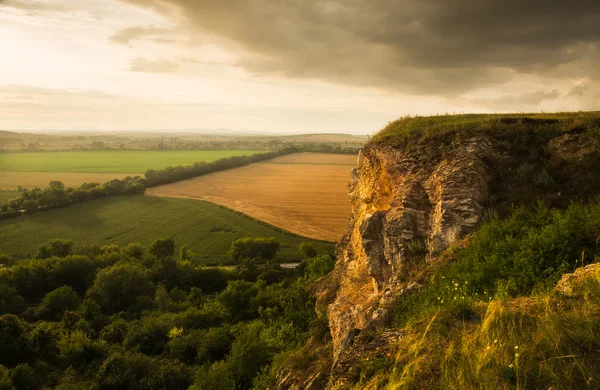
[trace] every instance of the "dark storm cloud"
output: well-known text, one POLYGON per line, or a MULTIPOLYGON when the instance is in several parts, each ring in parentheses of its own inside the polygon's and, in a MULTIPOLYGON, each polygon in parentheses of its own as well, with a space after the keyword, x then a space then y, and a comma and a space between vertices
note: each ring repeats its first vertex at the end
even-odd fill
POLYGON ((559 90, 553 90, 551 91, 544 91, 526 92, 518 94, 511 94, 500 96, 495 98, 477 99, 472 100, 471 103, 480 106, 493 109, 513 109, 514 107, 529 108, 538 106, 542 102, 550 100, 555 100, 561 96, 559 90))
POLYGON ((240 65, 253 72, 273 74, 296 78, 317 78, 345 84, 373 86, 419 94, 456 94, 508 81, 517 74, 543 75, 560 66, 567 67, 568 77, 590 77, 586 70, 568 66, 584 57, 591 50, 597 50, 600 40, 600 1, 594 0, 335 0, 123 0, 131 3, 151 7, 180 19, 198 31, 230 45, 241 53, 240 65))

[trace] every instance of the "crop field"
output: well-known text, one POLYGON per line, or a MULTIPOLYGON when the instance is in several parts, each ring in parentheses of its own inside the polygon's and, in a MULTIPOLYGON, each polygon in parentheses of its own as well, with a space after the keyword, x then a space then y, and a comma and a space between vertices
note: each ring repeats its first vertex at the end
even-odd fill
POLYGON ((347 227, 350 208, 347 186, 351 170, 356 164, 357 156, 313 153, 299 153, 285 156, 239 168, 208 175, 149 189, 146 194, 152 196, 190 198, 206 200, 223 205, 270 224, 303 236, 330 241, 339 241, 347 227))
POLYGON ((234 151, 90 151, 56 152, 8 153, 0 155, 0 172, 58 172, 81 173, 121 173, 128 174, 135 173, 142 174, 148 169, 157 169, 169 166, 189 165, 197 161, 205 161, 210 162, 221 158, 239 155, 248 155, 258 153, 254 151, 246 151, 236 150, 234 151))
POLYGON ((133 174, 95 173, 78 173, 56 172, 0 172, 0 191, 5 190, 16 190, 19 186, 25 188, 30 188, 38 187, 42 188, 47 187, 50 181, 57 180, 62 182, 68 187, 77 187, 86 182, 94 182, 103 183, 115 179, 121 179, 127 176, 141 176, 141 174, 133 174))
POLYGON ((0 190, 0 204, 4 204, 5 203, 10 199, 20 196, 20 194, 18 191, 10 190, 0 190))
POLYGON ((22 258, 35 255, 37 248, 51 239, 60 238, 73 240, 76 244, 75 250, 80 250, 82 245, 91 243, 124 245, 134 241, 147 245, 157 238, 171 237, 175 239, 177 246, 185 245, 195 253, 193 259, 208 264, 225 264, 230 261, 226 254, 230 247, 232 241, 245 236, 255 236, 276 237, 282 245, 278 261, 293 262, 301 259, 297 249, 299 244, 306 241, 311 242, 320 253, 333 252, 333 244, 327 242, 315 241, 286 232, 231 210, 204 201, 138 196, 106 198, 74 205, 63 209, 57 209, 0 221, 0 252, 22 258))

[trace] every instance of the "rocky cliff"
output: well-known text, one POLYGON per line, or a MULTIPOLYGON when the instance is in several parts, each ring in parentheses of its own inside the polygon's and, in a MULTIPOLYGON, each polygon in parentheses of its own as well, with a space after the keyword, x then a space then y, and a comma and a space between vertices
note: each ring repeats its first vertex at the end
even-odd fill
POLYGON ((326 365, 314 366, 308 382, 305 377, 286 372, 285 379, 280 381, 280 388, 334 388, 345 383, 354 363, 373 355, 389 354, 385 347, 402 337, 402 332, 385 328, 389 305, 424 282, 419 276, 430 263, 441 260, 438 255, 451 245, 475 230, 485 218, 504 214, 515 205, 532 203, 541 199, 556 207, 565 206, 574 199, 590 198, 599 192, 600 184, 586 176, 590 171, 599 169, 598 155, 600 144, 596 135, 575 125, 557 126, 557 122, 531 119, 526 121, 505 121, 503 130, 470 132, 448 131, 433 137, 422 137, 412 142, 393 143, 388 140, 372 142, 361 150, 356 168, 352 171, 349 192, 352 209, 348 231, 337 245, 337 262, 334 272, 316 287, 318 298, 317 306, 327 310, 331 339, 331 358, 326 365))

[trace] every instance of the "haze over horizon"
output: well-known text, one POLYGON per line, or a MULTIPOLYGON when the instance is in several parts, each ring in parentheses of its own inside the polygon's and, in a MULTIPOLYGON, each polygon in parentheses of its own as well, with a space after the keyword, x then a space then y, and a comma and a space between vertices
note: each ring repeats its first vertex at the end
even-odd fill
POLYGON ((270 133, 339 133, 370 134, 398 116, 461 112, 524 112, 595 110, 600 108, 600 1, 582 0, 568 5, 565 1, 469 0, 319 0, 307 1, 229 0, 223 1, 191 0, 0 0, 0 129, 19 131, 50 130, 76 131, 146 130, 230 129, 234 132, 270 133))

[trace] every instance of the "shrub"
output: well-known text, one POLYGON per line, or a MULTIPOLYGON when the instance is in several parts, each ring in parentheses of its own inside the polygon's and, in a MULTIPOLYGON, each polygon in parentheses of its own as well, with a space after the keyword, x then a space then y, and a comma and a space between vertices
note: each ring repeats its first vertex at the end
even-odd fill
POLYGON ((74 310, 79 304, 80 300, 74 290, 69 286, 64 286, 47 293, 42 302, 39 311, 40 316, 52 320, 59 320, 65 310, 74 310))
POLYGON ((51 240, 47 244, 39 248, 37 253, 37 257, 42 259, 52 257, 54 256, 59 257, 67 257, 73 253, 73 242, 69 240, 55 239, 51 240))

